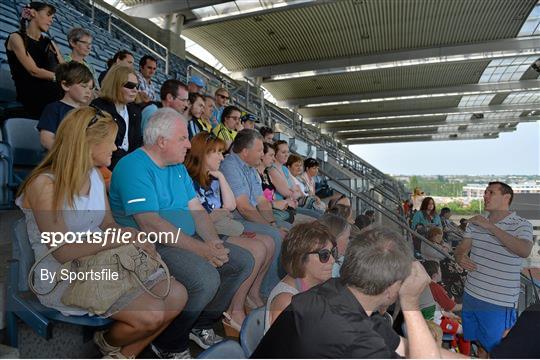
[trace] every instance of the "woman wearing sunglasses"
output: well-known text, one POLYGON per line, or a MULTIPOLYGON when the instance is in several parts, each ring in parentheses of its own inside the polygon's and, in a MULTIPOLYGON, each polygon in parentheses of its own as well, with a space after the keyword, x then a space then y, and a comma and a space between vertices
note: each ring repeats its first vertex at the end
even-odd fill
MULTIPOLYGON (((131 239, 136 239, 136 229, 122 228, 112 218, 103 180, 96 167, 109 165, 115 146, 114 141, 118 127, 109 114, 86 106, 70 112, 60 125, 52 148, 45 158, 32 172, 20 188, 16 202, 25 214, 28 236, 37 260, 48 252, 48 245, 42 241, 42 233, 55 232, 76 234, 83 232, 101 233, 109 229, 121 229, 123 235, 131 232, 131 239)), ((186 289, 179 283, 172 280, 169 295, 163 300, 155 298, 140 288, 123 293, 101 316, 115 320, 110 328, 95 333, 94 340, 103 355, 109 358, 124 358, 138 355, 181 311, 187 300, 186 289)), ((118 242, 66 244, 40 261, 35 270, 35 274, 41 274, 45 271, 60 274, 61 264, 120 246, 118 242)), ((34 276, 35 286, 41 294, 37 297, 42 304, 71 316, 85 315, 92 310, 63 304, 62 298, 69 285, 69 281, 63 279, 55 285, 39 276, 34 276)), ((145 286, 162 295, 166 288, 166 275, 159 269, 144 280, 145 286)), ((149 254, 157 255, 153 244, 135 242, 134 246, 142 248, 149 254)))
POLYGON ((292 297, 297 294, 306 291, 312 287, 324 282, 331 278, 333 265, 337 256, 337 249, 335 239, 326 226, 318 222, 295 225, 283 240, 281 251, 281 261, 287 274, 274 288, 269 295, 266 308, 265 334, 271 325, 291 302, 292 297))
POLYGON ((135 73, 133 69, 117 63, 117 65, 112 66, 103 80, 99 98, 95 99, 91 104, 93 106, 107 112, 111 115, 118 126, 118 132, 115 141, 117 149, 113 154, 111 164, 108 168, 112 171, 116 164, 122 157, 138 148, 142 145, 141 120, 141 111, 139 106, 134 103, 138 93, 138 81, 135 73))

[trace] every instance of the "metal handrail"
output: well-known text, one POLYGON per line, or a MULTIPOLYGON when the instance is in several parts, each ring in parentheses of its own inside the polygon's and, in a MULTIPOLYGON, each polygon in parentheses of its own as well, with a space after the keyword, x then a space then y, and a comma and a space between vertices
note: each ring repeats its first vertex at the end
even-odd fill
POLYGON ((168 66, 167 57, 165 57, 160 54, 143 43, 142 42, 131 35, 124 30, 119 27, 115 24, 111 23, 111 26, 115 28, 115 29, 131 39, 133 41, 137 43, 151 53, 165 62, 166 68, 166 74, 168 74, 168 66))
POLYGON ((390 194, 394 196, 395 197, 388 196, 387 197, 388 193, 382 189, 377 185, 376 185, 369 190, 370 191, 377 192, 385 197, 385 199, 389 200, 395 203, 396 205, 401 206, 401 201, 400 203, 399 197, 397 200, 395 194, 390 194))
POLYGON ((384 205, 367 195, 359 192, 342 183, 341 181, 332 177, 321 169, 318 170, 320 174, 327 177, 334 182, 338 184, 353 196, 355 196, 364 202, 368 203, 373 208, 378 211, 389 220, 399 226, 404 231, 408 233, 408 235, 416 237, 429 246, 434 249, 448 259, 452 261, 457 262, 453 258, 433 245, 427 238, 410 228, 405 218, 395 213, 384 205))
POLYGON ((164 61, 165 67, 165 73, 168 74, 169 70, 169 66, 168 62, 169 52, 168 48, 149 36, 147 34, 107 9, 97 4, 93 1, 89 3, 84 1, 72 0, 71 3, 74 4, 75 2, 91 11, 92 17, 92 23, 95 20, 96 10, 99 10, 103 15, 107 15, 109 17, 108 22, 108 32, 113 27, 124 35, 128 37, 146 50, 148 51, 158 58, 164 61), (156 51, 134 36, 111 21, 112 18, 131 28, 129 29, 135 31, 147 39, 153 44, 163 49, 165 53, 165 56, 156 51))

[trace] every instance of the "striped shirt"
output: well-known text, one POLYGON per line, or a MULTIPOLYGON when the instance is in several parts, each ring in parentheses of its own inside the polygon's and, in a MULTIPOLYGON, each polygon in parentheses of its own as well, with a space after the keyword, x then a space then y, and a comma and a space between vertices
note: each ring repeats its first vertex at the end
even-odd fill
MULTIPOLYGON (((492 234, 479 226, 469 223, 466 229, 464 237, 473 240, 470 255, 471 260, 476 263, 477 270, 469 272, 465 285, 465 291, 470 295, 482 301, 506 307, 516 307, 520 290, 520 272, 524 259, 511 252, 492 234)), ((532 242, 532 223, 512 213, 495 224, 499 228, 515 237, 532 242)))

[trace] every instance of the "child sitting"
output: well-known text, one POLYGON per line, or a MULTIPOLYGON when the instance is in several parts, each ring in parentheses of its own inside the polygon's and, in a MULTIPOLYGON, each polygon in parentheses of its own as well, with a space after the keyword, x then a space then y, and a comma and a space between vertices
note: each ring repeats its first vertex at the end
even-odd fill
POLYGON ((462 304, 457 304, 452 297, 450 297, 442 285, 439 284, 442 277, 438 261, 424 261, 423 265, 427 273, 432 278, 429 287, 433 299, 433 303, 427 305, 421 310, 426 320, 431 320, 440 326, 444 334, 449 334, 454 335, 459 334, 457 341, 457 345, 461 353, 465 354, 469 354, 470 350, 470 342, 463 340, 461 336, 463 332, 459 317, 454 313, 462 310, 462 304))
POLYGON ((58 66, 55 74, 56 80, 64 92, 64 95, 62 99, 48 104, 44 109, 39 120, 37 127, 40 132, 40 141, 43 147, 50 151, 52 147, 55 139, 55 135, 60 124, 68 112, 76 108, 88 105, 92 99, 94 84, 92 74, 84 64, 73 61, 71 62, 62 64, 58 66))

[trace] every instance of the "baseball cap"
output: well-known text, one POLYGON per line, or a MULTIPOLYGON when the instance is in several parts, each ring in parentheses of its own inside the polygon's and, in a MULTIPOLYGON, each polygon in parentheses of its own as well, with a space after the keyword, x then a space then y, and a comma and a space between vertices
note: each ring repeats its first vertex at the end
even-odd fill
POLYGON ((203 79, 198 76, 194 75, 196 76, 191 76, 189 82, 193 83, 199 87, 205 87, 205 83, 203 79))
POLYGON ((243 123, 247 121, 257 122, 257 117, 255 115, 247 113, 243 113, 241 117, 241 122, 243 123))

